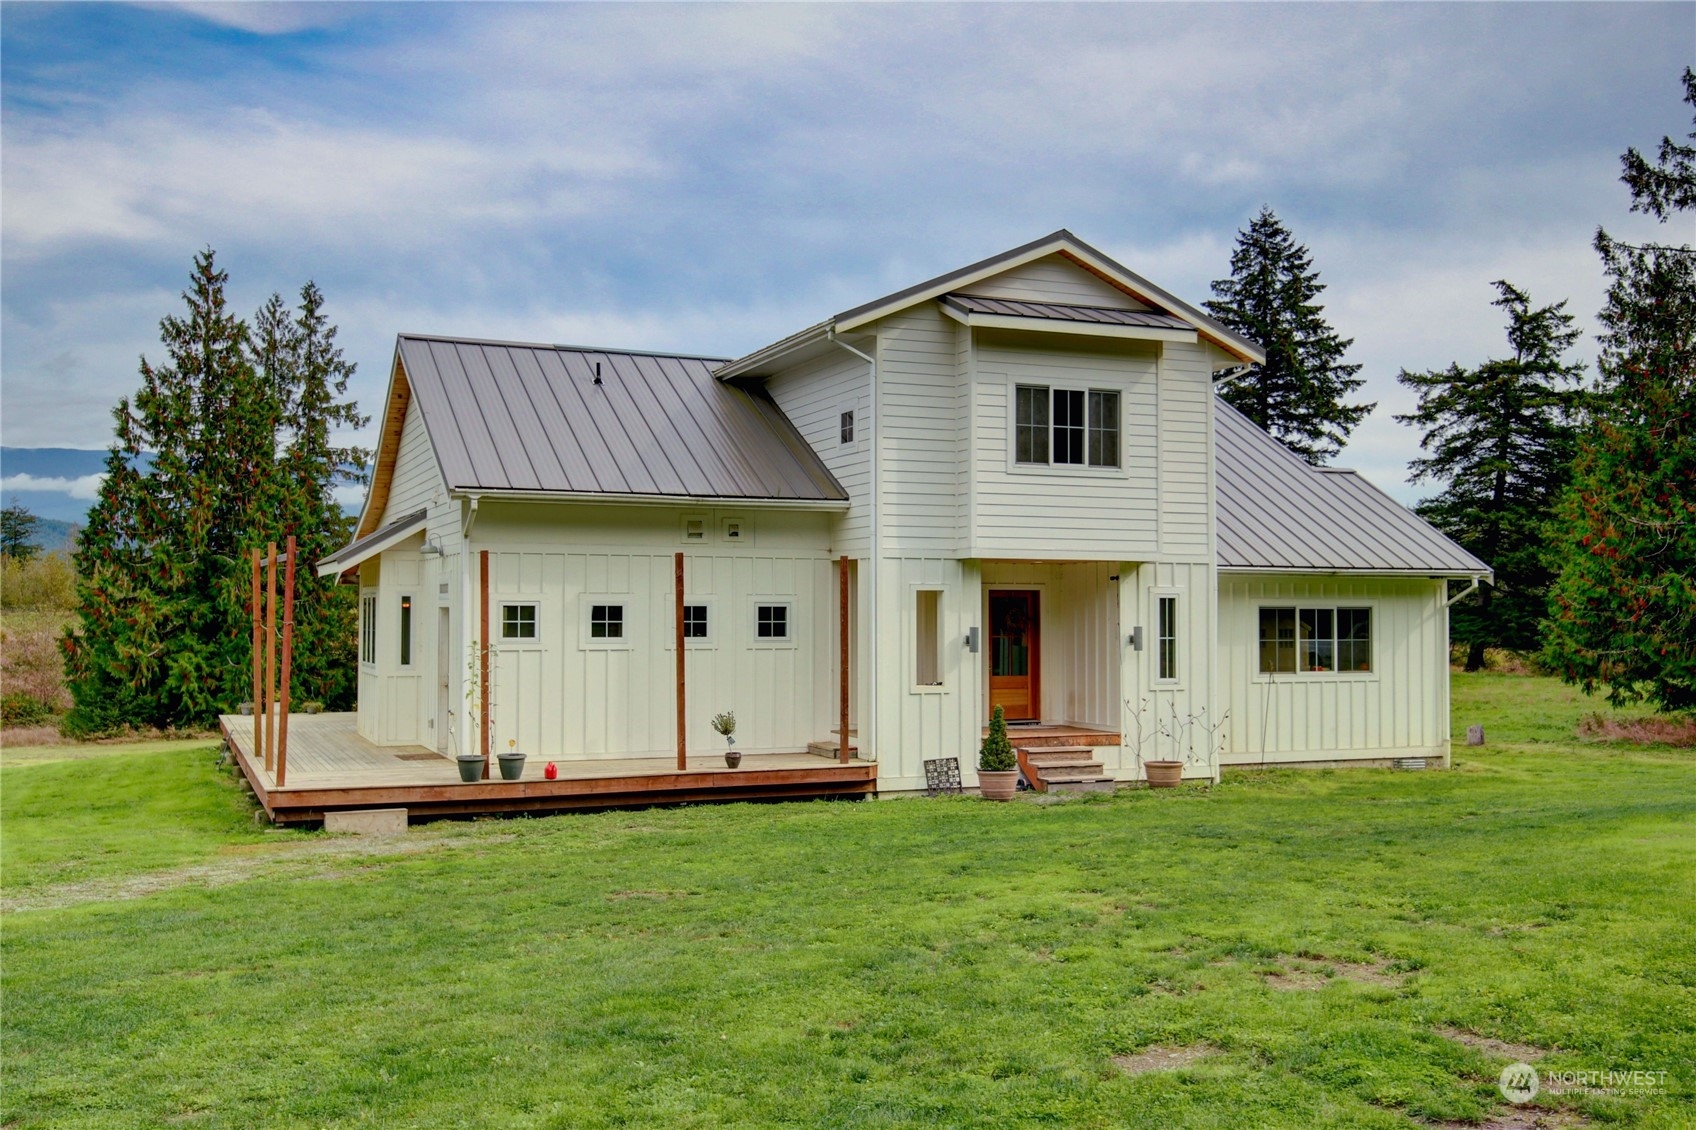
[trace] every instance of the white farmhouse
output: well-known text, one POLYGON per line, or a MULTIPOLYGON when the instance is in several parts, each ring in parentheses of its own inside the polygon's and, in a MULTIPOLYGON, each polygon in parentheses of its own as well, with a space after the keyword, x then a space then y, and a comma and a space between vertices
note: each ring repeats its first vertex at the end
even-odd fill
POLYGON ((1146 760, 1185 759, 1189 776, 1216 775, 1220 766, 1370 764, 1448 757, 1448 580, 1489 577, 1489 568, 1352 472, 1307 466, 1224 404, 1213 389, 1262 350, 1064 231, 844 312, 735 360, 403 334, 397 343, 374 478, 353 543, 318 566, 361 586, 358 733, 370 743, 457 753, 517 745, 539 763, 664 757, 724 749, 708 720, 733 709, 744 752, 838 754, 845 709, 853 759, 874 762, 877 791, 923 789, 927 760, 958 758, 969 787, 981 734, 996 705, 1014 725, 1015 745, 1073 750, 1064 780, 1136 781, 1146 760))

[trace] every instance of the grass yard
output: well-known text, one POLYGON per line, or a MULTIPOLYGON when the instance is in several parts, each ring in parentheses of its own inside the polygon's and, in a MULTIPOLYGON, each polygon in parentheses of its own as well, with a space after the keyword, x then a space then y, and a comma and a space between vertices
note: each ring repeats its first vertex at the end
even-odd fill
POLYGON ((1667 1072, 1656 1093, 1539 1096, 1536 1109, 1559 1125, 1696 1126, 1696 751, 1577 741, 1577 717, 1597 707, 1548 680, 1480 674, 1454 678, 1455 726, 1482 721, 1492 744, 1458 752, 1455 772, 1287 772, 1228 777, 1223 787, 997 805, 970 799, 716 807, 431 825, 389 842, 256 828, 249 803, 207 749, 108 750, 82 759, 7 760, 0 770, 4 823, 4 1126, 943 1126, 1398 1127, 1484 1124, 1504 1111, 1495 1080, 1510 1058, 1539 1055, 1546 1070, 1667 1072))

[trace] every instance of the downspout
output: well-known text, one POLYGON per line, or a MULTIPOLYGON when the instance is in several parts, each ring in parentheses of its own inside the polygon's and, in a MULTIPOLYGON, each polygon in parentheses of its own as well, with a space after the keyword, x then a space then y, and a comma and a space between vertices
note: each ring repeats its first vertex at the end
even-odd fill
POLYGON ((827 332, 828 340, 869 364, 869 400, 871 459, 871 526, 869 551, 870 565, 867 594, 870 607, 869 636, 864 653, 865 665, 870 675, 867 681, 866 714, 862 721, 865 731, 863 749, 877 757, 878 699, 878 629, 881 611, 878 602, 878 578, 881 562, 881 526, 880 519, 881 471, 877 368, 876 358, 840 340, 833 325, 827 332))
POLYGON ((1461 600, 1477 591, 1481 582, 1481 574, 1472 574, 1469 586, 1445 601, 1445 608, 1451 607, 1461 600))

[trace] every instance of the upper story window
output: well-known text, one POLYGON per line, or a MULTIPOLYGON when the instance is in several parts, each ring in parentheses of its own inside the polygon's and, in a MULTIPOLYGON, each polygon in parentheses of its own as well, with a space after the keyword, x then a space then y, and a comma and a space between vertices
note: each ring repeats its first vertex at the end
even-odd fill
POLYGON ((1052 388, 1045 386, 1018 385, 1015 391, 1015 461, 1020 464, 1116 467, 1120 465, 1119 441, 1120 423, 1119 393, 1113 391, 1052 388))
POLYGON ((840 413, 839 423, 840 427, 840 444, 845 445, 853 444, 855 437, 855 412, 851 410, 845 410, 840 413))

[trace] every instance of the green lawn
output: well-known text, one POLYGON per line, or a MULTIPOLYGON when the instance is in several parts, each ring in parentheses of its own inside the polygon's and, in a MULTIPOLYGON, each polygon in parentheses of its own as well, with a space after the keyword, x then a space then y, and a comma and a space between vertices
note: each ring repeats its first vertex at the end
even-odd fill
POLYGON ((1502 1108, 1494 1082, 1507 1059, 1441 1035, 1447 1029, 1551 1049, 1545 1069, 1667 1071, 1662 1094, 1539 1098, 1601 1126, 1692 1126, 1696 1099, 1696 751, 1576 742, 1571 726, 1596 705, 1540 678, 1456 676, 1455 725, 1483 721, 1491 741, 1447 773, 1287 772, 1228 777, 1221 788, 999 805, 968 799, 719 807, 432 825, 385 844, 255 828, 250 807, 206 748, 10 764, 0 768, 4 823, 3 1124, 13 1126, 945 1126, 1406 1127, 1449 1120, 1476 1124, 1502 1108), (1112 1056, 1201 1044, 1214 1051, 1185 1068, 1126 1076, 1112 1056))

